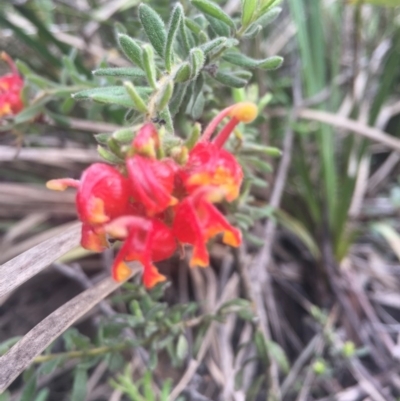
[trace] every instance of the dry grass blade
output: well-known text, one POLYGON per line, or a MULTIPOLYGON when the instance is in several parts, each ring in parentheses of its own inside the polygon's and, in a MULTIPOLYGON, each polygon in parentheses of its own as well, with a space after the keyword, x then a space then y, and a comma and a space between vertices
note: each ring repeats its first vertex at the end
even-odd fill
POLYGON ((62 233, 38 245, 0 266, 0 298, 10 292, 35 275, 61 256, 70 250, 79 245, 80 237, 80 223, 76 223, 62 233))
POLYGON ((342 129, 351 131, 371 140, 378 142, 390 148, 400 151, 400 140, 387 134, 380 130, 350 119, 334 114, 322 111, 307 109, 303 109, 298 111, 298 116, 305 119, 322 122, 342 129))
POLYGON ((78 149, 80 148, 67 149, 69 148, 57 149, 23 148, 18 151, 12 146, 0 146, 0 161, 7 161, 20 160, 31 161, 44 164, 48 164, 58 166, 64 162, 78 162, 87 164, 88 163, 95 162, 100 160, 98 153, 95 149, 78 149))
MULTIPOLYGON (((110 278, 106 278, 95 286, 83 292, 68 302, 51 314, 37 325, 3 356, 0 359, 0 393, 6 389, 32 362, 34 358, 40 354, 46 348, 60 335, 75 322, 103 299, 124 283, 117 282, 110 278)), ((140 269, 137 263, 137 268, 132 271, 132 275, 140 269)))

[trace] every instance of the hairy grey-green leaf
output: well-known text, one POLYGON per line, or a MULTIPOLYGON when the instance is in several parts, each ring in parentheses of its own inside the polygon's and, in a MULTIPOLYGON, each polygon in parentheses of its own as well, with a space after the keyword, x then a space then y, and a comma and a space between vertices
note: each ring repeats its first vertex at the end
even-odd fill
POLYGON ((156 68, 153 49, 149 44, 145 44, 142 48, 142 63, 147 79, 148 82, 152 88, 156 88, 157 84, 156 83, 157 79, 156 68))
POLYGON ((204 65, 205 61, 205 56, 203 51, 199 48, 195 48, 190 51, 189 59, 191 70, 191 78, 193 78, 197 77, 204 65))
POLYGON ((218 48, 218 49, 222 47, 226 43, 227 39, 226 37, 219 37, 205 43, 198 47, 206 54, 206 55, 214 50, 218 48))
POLYGON ((140 47, 132 38, 127 35, 123 34, 118 34, 118 40, 120 47, 127 58, 133 63, 140 67, 141 67, 142 63, 141 58, 142 58, 141 53, 142 52, 140 47))
MULTIPOLYGON (((122 86, 110 86, 106 87, 103 87, 87 89, 76 93, 71 96, 75 99, 78 100, 90 99, 92 96, 99 95, 122 96, 126 95, 126 89, 122 86)), ((146 94, 151 93, 151 89, 147 87, 136 87, 136 90, 142 95, 146 94)))
POLYGON ((147 107, 145 102, 136 89, 132 82, 124 82, 124 86, 127 93, 131 99, 133 104, 133 107, 137 110, 143 113, 147 113, 147 107))
POLYGON ((92 71, 93 75, 97 76, 118 77, 145 77, 145 74, 142 69, 131 67, 123 67, 119 68, 102 68, 92 71))
POLYGON ((86 367, 81 364, 80 363, 75 370, 74 374, 74 378, 71 397, 71 401, 84 401, 86 397, 87 389, 87 384, 88 376, 86 367))
POLYGON ((248 82, 251 77, 252 74, 250 72, 250 76, 246 78, 243 78, 235 74, 231 71, 227 70, 219 70, 213 78, 219 82, 229 87, 237 88, 241 88, 247 85, 248 82))
POLYGON ((184 21, 186 26, 194 33, 197 35, 202 31, 202 27, 194 21, 193 20, 186 17, 184 21))
POLYGON ((169 107, 171 115, 173 116, 178 113, 179 110, 186 93, 189 82, 177 84, 173 94, 173 95, 169 104, 169 107))
POLYGON ((130 143, 132 140, 135 134, 133 129, 132 127, 128 127, 126 128, 122 128, 116 131, 112 134, 112 137, 121 143, 130 143))
POLYGON ((230 35, 230 27, 225 23, 211 16, 207 15, 205 17, 209 23, 212 30, 217 36, 222 36, 229 37, 230 35))
POLYGON ((188 62, 184 62, 177 68, 173 76, 174 81, 177 82, 183 82, 189 80, 189 79, 191 75, 191 68, 189 63, 188 62))
POLYGON ((103 145, 107 144, 107 140, 110 138, 111 134, 109 133, 98 133, 100 134, 95 134, 94 136, 97 142, 98 143, 103 145))
POLYGON ((242 17, 241 15, 242 26, 246 27, 252 20, 252 19, 257 7, 258 0, 242 0, 242 17))
POLYGON ((155 99, 155 106, 157 111, 161 111, 164 110, 172 96, 174 87, 173 81, 169 80, 166 83, 159 88, 155 99))
POLYGON ((197 119, 200 118, 203 112, 205 103, 205 99, 203 93, 204 82, 204 78, 202 74, 197 77, 197 78, 192 87, 191 98, 188 104, 187 113, 190 114, 193 119, 197 119))
POLYGON ((156 11, 146 4, 142 3, 139 7, 139 16, 141 23, 150 42, 160 57, 164 58, 164 50, 167 38, 164 22, 156 11))
POLYGON ((164 57, 166 70, 170 73, 173 61, 173 48, 176 36, 183 17, 184 15, 182 6, 178 2, 172 11, 171 17, 168 30, 166 43, 164 57))
POLYGON ((259 60, 248 57, 240 53, 235 53, 226 53, 221 57, 226 61, 235 65, 252 69, 259 68, 267 70, 279 68, 283 62, 283 58, 279 56, 273 56, 265 59, 259 60))
POLYGON ((229 15, 224 12, 217 4, 211 1, 207 0, 192 0, 192 3, 194 6, 205 14, 217 19, 217 20, 221 21, 229 26, 233 29, 236 29, 236 25, 229 15))
POLYGON ((181 46, 183 49, 184 57, 187 57, 189 53, 191 46, 190 46, 188 34, 187 29, 185 23, 185 17, 183 16, 180 23, 179 28, 179 34, 178 38, 180 39, 181 46))
POLYGON ((261 29, 266 27, 266 26, 274 21, 280 14, 282 10, 280 7, 276 7, 267 11, 251 24, 245 32, 245 35, 251 34, 249 33, 253 31, 259 26, 261 26, 261 29))
POLYGON ((97 149, 98 153, 102 159, 111 164, 120 164, 124 162, 125 161, 114 154, 104 147, 99 145, 98 144, 97 149))
POLYGON ((262 26, 260 25, 252 25, 251 28, 247 29, 245 33, 243 34, 242 38, 245 39, 252 39, 256 37, 262 30, 262 26))

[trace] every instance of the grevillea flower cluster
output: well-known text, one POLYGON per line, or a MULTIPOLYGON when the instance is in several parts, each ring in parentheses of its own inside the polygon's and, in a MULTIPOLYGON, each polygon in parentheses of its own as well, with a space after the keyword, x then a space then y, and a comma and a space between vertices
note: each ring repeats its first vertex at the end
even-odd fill
POLYGON ((24 84, 13 61, 6 53, 2 52, 0 55, 1 59, 8 63, 11 73, 9 73, 0 77, 0 119, 5 116, 10 116, 14 115, 18 113, 23 109, 24 105, 21 98, 21 92, 24 84))
POLYGON ((241 232, 231 225, 214 204, 225 200, 229 202, 238 197, 243 175, 241 167, 233 155, 222 147, 230 134, 239 122, 250 122, 257 116, 257 107, 251 103, 240 103, 225 109, 213 119, 200 138, 190 151, 184 146, 168 157, 160 157, 162 152, 159 134, 152 122, 145 123, 137 133, 128 152, 124 165, 116 166, 98 163, 92 165, 84 171, 80 180, 66 179, 51 180, 47 184, 48 188, 58 190, 73 187, 77 189, 76 204, 79 218, 82 222, 81 245, 88 250, 100 252, 109 246, 108 240, 113 238, 123 242, 112 267, 113 278, 119 282, 131 276, 126 261, 140 261, 143 266, 143 281, 147 289, 166 279, 153 264, 171 257, 178 248, 184 250, 184 245, 190 245, 193 249, 190 261, 191 266, 209 266, 209 256, 206 245, 209 240, 218 234, 222 234, 223 243, 236 247, 241 243, 241 232), (211 138, 218 125, 226 116, 230 119, 215 138, 211 138))

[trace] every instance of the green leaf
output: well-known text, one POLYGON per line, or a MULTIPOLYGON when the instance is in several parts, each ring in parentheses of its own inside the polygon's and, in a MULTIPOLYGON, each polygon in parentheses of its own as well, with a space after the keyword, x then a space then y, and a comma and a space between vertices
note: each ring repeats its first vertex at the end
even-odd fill
POLYGON ((145 73, 140 69, 132 67, 124 67, 120 68, 102 68, 92 71, 92 74, 95 76, 119 77, 145 77, 145 73))
POLYGON ((252 76, 252 73, 245 71, 237 72, 233 72, 229 70, 219 70, 213 78, 219 82, 229 87, 236 88, 241 88, 247 85, 252 76), (237 73, 242 73, 242 76, 241 76, 237 73))
POLYGON ((300 221, 281 210, 276 211, 276 216, 279 223, 298 237, 306 246, 314 258, 317 259, 320 257, 320 252, 318 246, 315 242, 311 234, 307 229, 300 221))
POLYGON ((184 62, 177 67, 173 76, 171 77, 173 78, 175 82, 184 82, 190 79, 191 74, 191 70, 190 65, 188 62, 184 62))
POLYGON ((199 75, 196 80, 192 85, 193 90, 192 91, 191 98, 188 105, 187 109, 187 113, 189 113, 194 120, 200 118, 203 113, 204 108, 205 104, 205 99, 203 93, 204 79, 202 75, 199 75))
MULTIPOLYGON (((123 128, 116 131, 112 134, 112 137, 116 140, 121 143, 130 143, 133 139, 135 135, 135 133, 132 127, 126 127, 128 128, 123 128)), ((100 135, 102 134, 97 134, 100 135)), ((105 134, 108 135, 110 134, 105 134)), ((97 140, 97 135, 96 138, 97 140)))
POLYGON ((188 29, 194 33, 195 35, 199 35, 203 30, 203 28, 196 22, 186 17, 185 18, 184 22, 188 29))
POLYGON ((220 49, 226 43, 227 39, 226 37, 218 37, 214 39, 205 43, 198 47, 206 54, 206 55, 212 51, 216 49, 220 49))
POLYGON ((42 364, 39 369, 39 372, 44 375, 48 375, 50 374, 59 366, 64 362, 64 358, 55 358, 55 359, 48 361, 42 364))
POLYGON ((257 351, 257 354, 261 359, 264 363, 264 364, 268 366, 270 362, 270 357, 269 355, 267 343, 265 338, 263 334, 260 330, 257 330, 254 335, 254 340, 257 351))
POLYGON ((97 150, 101 158, 102 158, 107 162, 111 164, 120 164, 124 162, 124 160, 118 157, 112 153, 107 149, 99 145, 97 146, 97 150))
POLYGON ((144 70, 146 74, 147 80, 150 85, 153 89, 156 88, 157 84, 157 77, 156 68, 153 49, 149 44, 145 44, 142 48, 143 52, 142 53, 142 63, 144 70))
POLYGON ((147 107, 145 102, 140 95, 131 82, 124 82, 124 86, 133 103, 135 109, 143 113, 147 113, 147 107))
POLYGON ((142 66, 142 51, 139 45, 132 38, 127 35, 123 34, 118 34, 118 39, 121 49, 127 58, 133 63, 140 67, 142 66))
POLYGON ((19 400, 20 401, 31 401, 34 399, 34 395, 36 391, 37 381, 37 379, 36 374, 34 370, 29 369, 29 370, 24 372, 24 379, 25 385, 23 389, 22 394, 19 400))
POLYGON ((166 69, 169 73, 171 71, 173 60, 173 48, 177 33, 180 26, 183 18, 184 18, 184 14, 183 9, 181 4, 177 3, 172 12, 168 30, 166 44, 164 57, 166 69))
POLYGON ((266 12, 251 24, 245 32, 245 35, 250 35, 252 31, 256 30, 259 31, 264 28, 275 20, 280 14, 282 10, 280 7, 276 7, 269 10, 266 12))
POLYGON ((49 390, 45 388, 40 391, 34 400, 35 401, 46 401, 49 395, 49 390))
MULTIPOLYGON (((218 36, 223 37, 229 37, 230 35, 230 28, 226 23, 208 15, 206 15, 206 18, 215 34, 218 36)), ((201 37, 199 36, 205 32, 201 32, 198 34, 199 38, 201 37)))
POLYGON ((242 26, 246 27, 252 20, 254 14, 257 7, 258 0, 242 0, 242 14, 241 18, 242 26))
POLYGON ((282 348, 279 344, 273 341, 268 341, 267 346, 270 356, 275 360, 282 371, 286 374, 288 373, 290 369, 290 365, 287 357, 286 354, 282 348))
POLYGON ((154 49, 160 57, 164 58, 164 51, 166 43, 167 37, 165 29, 164 23, 158 13, 149 6, 143 3, 139 7, 139 17, 142 25, 148 38, 154 49))
POLYGON ((232 64, 239 66, 253 69, 258 68, 266 70, 270 70, 279 68, 283 62, 283 58, 279 56, 274 56, 266 58, 267 59, 259 60, 253 59, 244 55, 240 53, 226 53, 222 58, 226 61, 232 64))
POLYGON ((172 96, 174 87, 173 81, 169 80, 166 83, 160 87, 155 98, 155 107, 157 111, 161 111, 164 110, 172 96))
POLYGON ((19 113, 14 117, 14 122, 17 124, 24 123, 30 121, 31 121, 42 113, 44 109, 44 105, 50 101, 51 99, 48 97, 39 102, 35 103, 32 105, 25 108, 19 113))
POLYGON ((186 337, 182 334, 181 334, 178 339, 176 349, 176 355, 179 360, 184 360, 186 357, 188 353, 188 343, 186 337))
POLYGON ((229 15, 224 12, 218 5, 211 1, 207 0, 192 0, 192 4, 199 10, 206 14, 223 22, 235 30, 236 26, 234 22, 229 15))
POLYGON ((204 65, 205 61, 205 56, 203 51, 199 48, 195 48, 190 51, 189 59, 191 70, 191 79, 192 79, 196 78, 199 74, 204 65))
POLYGON ((87 384, 88 378, 87 371, 86 367, 78 365, 78 366, 75 370, 74 374, 73 389, 72 387, 71 401, 85 401, 87 390, 87 384))
POLYGON ((281 0, 263 0, 262 2, 261 0, 260 14, 263 14, 274 7, 275 7, 281 3, 283 1, 281 0))
POLYGON ((169 104, 169 107, 171 115, 173 116, 177 114, 179 110, 186 93, 188 85, 187 81, 186 83, 183 83, 176 85, 176 88, 169 104))

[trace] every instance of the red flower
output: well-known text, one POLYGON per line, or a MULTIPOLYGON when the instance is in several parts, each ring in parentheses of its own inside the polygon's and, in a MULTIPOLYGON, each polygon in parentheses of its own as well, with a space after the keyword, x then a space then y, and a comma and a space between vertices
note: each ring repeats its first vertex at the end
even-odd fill
POLYGON ((243 172, 241 167, 233 155, 224 149, 220 149, 213 143, 200 142, 190 151, 188 163, 185 167, 186 176, 184 180, 186 188, 190 194, 198 188, 209 185, 216 186, 224 190, 226 200, 231 201, 238 197, 243 177, 243 172))
POLYGON ((140 129, 135 137, 132 142, 132 149, 134 153, 137 153, 147 157, 156 158, 156 153, 160 146, 160 143, 157 130, 152 123, 146 123, 140 129))
POLYGON ((129 206, 130 189, 128 180, 115 168, 109 165, 100 163, 95 163, 85 170, 80 181, 69 179, 63 179, 51 180, 46 184, 49 189, 58 190, 64 190, 68 187, 74 187, 78 189, 76 197, 77 212, 80 219, 83 223, 82 239, 81 243, 83 247, 94 251, 103 250, 106 246, 105 235, 102 229, 101 225, 127 213, 129 206))
POLYGON ((174 186, 176 167, 173 161, 168 159, 161 161, 137 155, 136 155, 126 160, 126 164, 131 184, 132 194, 135 200, 145 206, 148 215, 153 215, 162 212, 168 207, 177 203, 177 199, 171 195, 174 186))
POLYGON ((228 136, 239 122, 248 122, 256 116, 256 108, 254 104, 243 103, 225 109, 213 120, 205 131, 199 143, 187 154, 187 147, 177 146, 170 150, 170 158, 162 158, 163 151, 157 131, 152 123, 145 124, 138 132, 128 153, 123 171, 127 171, 127 178, 114 167, 99 163, 94 164, 85 170, 80 181, 69 179, 52 180, 47 183, 48 188, 62 190, 69 186, 77 188, 76 204, 79 217, 83 224, 81 243, 83 247, 95 251, 100 251, 108 247, 107 236, 123 241, 112 268, 113 279, 122 281, 131 276, 127 261, 139 261, 143 266, 143 282, 148 289, 165 279, 152 263, 169 258, 176 250, 178 243, 193 245, 193 255, 189 265, 208 266, 209 256, 206 246, 209 240, 219 234, 223 235, 223 242, 232 246, 238 246, 241 242, 241 233, 229 223, 223 215, 213 204, 225 199, 231 201, 237 198, 243 177, 242 169, 232 154, 221 148, 228 136), (211 143, 210 138, 217 126, 226 116, 231 118, 211 143))
POLYGON ((122 237, 126 238, 114 262, 112 269, 113 278, 117 281, 124 281, 130 274, 130 270, 124 261, 138 261, 142 263, 144 269, 143 274, 143 282, 147 288, 151 288, 159 282, 163 281, 167 278, 160 274, 152 262, 167 259, 175 252, 177 245, 171 229, 159 220, 133 216, 118 218, 106 226, 106 231, 113 236, 122 237))
POLYGON ((193 255, 189 265, 194 266, 202 266, 204 267, 209 265, 209 257, 206 245, 209 239, 218 234, 223 233, 223 243, 236 247, 240 245, 241 241, 241 232, 232 226, 211 202, 217 202, 221 200, 224 194, 218 187, 206 187, 199 189, 192 195, 184 199, 176 208, 176 212, 172 230, 174 235, 180 242, 193 245, 193 255))
POLYGON ((14 115, 21 111, 24 107, 21 97, 21 91, 23 87, 23 81, 19 74, 15 65, 11 58, 4 52, 1 52, 0 58, 7 62, 12 72, 1 77, 0 78, 0 117, 8 115, 14 115))

